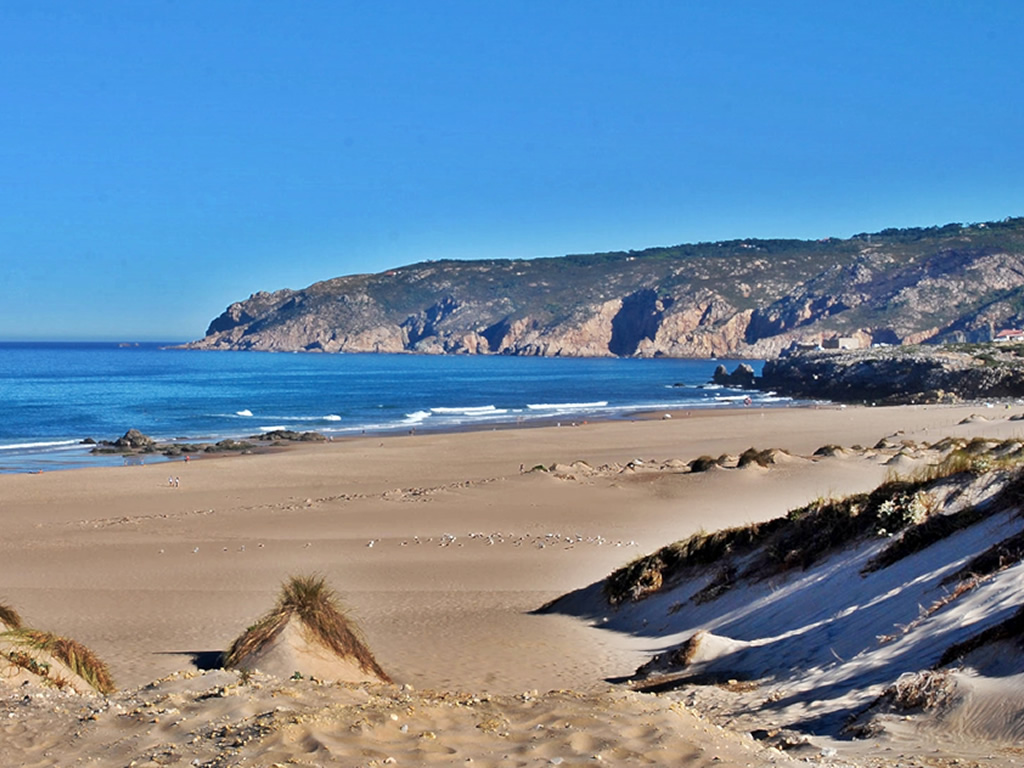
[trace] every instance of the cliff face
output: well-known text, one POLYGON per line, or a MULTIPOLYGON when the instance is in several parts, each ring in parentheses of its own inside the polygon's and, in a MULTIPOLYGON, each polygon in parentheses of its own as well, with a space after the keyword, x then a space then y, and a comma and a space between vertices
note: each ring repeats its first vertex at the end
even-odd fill
POLYGON ((829 241, 755 240, 697 244, 635 252, 570 256, 554 259, 426 262, 374 275, 341 276, 303 289, 261 293, 234 304, 211 323, 204 338, 187 346, 194 348, 342 352, 397 352, 584 356, 773 357, 794 341, 820 342, 838 336, 851 336, 863 342, 912 343, 929 340, 982 340, 996 327, 1024 320, 1024 218, 996 223, 884 232, 829 241))

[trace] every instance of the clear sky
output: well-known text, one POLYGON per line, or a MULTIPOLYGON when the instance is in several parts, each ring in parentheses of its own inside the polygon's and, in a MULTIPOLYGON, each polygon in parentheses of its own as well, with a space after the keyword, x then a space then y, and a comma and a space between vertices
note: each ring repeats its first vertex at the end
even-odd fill
POLYGON ((985 221, 1024 213, 1024 2, 761 0, 543 0, 399 1, 4 0, 0 13, 0 339, 193 340, 229 304, 256 291, 296 288, 339 275, 377 271, 426 259, 550 256, 746 237, 838 237, 890 227, 985 221))

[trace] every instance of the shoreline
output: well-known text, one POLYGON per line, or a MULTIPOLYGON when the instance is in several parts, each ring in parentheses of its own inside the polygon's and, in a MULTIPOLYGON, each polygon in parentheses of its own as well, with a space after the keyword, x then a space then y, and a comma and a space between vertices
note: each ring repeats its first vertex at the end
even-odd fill
MULTIPOLYGON (((685 408, 679 407, 631 409, 609 415, 583 413, 583 418, 543 416, 513 420, 475 422, 436 426, 413 426, 362 430, 358 433, 337 434, 316 430, 303 430, 323 435, 328 443, 362 439, 381 439, 415 435, 450 434, 557 427, 574 427, 587 424, 642 420, 670 415, 674 417, 691 412, 705 412, 735 410, 817 407, 819 404, 802 401, 786 402, 745 405, 737 403, 696 404, 685 408)), ((39 474, 43 471, 62 471, 123 466, 133 457, 161 464, 183 461, 183 455, 166 456, 161 452, 148 452, 135 451, 91 453, 98 443, 83 439, 55 441, 64 446, 64 450, 36 451, 9 455, 9 459, 25 464, 26 468, 16 469, 0 464, 0 474, 39 474), (76 461, 62 464, 59 459, 62 453, 82 449, 76 461), (33 465, 30 457, 38 457, 33 465)), ((248 455, 293 447, 283 440, 272 444, 258 444, 246 452, 218 451, 208 454, 200 451, 189 453, 192 460, 226 457, 233 455, 248 455)), ((256 434, 241 432, 231 435, 222 435, 206 438, 179 438, 159 443, 160 447, 208 444, 221 440, 255 440, 256 434)))

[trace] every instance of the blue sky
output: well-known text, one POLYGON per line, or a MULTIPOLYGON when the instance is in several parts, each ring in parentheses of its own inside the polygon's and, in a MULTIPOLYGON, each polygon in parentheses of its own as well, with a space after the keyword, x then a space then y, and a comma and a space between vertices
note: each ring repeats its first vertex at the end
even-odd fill
POLYGON ((537 1, 291 2, 6 0, 0 9, 0 339, 193 339, 229 304, 255 291, 302 287, 319 280, 437 258, 535 257, 747 237, 838 237, 890 227, 983 221, 1024 214, 1024 2, 684 2, 537 1))

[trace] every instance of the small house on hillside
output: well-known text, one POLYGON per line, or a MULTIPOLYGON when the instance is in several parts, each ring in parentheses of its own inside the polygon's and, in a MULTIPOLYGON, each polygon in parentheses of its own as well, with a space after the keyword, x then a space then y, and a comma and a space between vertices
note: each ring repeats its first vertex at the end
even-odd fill
POLYGON ((994 337, 994 341, 999 342, 1015 342, 1024 341, 1024 331, 1015 329, 1007 329, 998 332, 994 337))
POLYGON ((826 349, 835 349, 844 350, 857 349, 861 346, 859 338, 854 337, 835 336, 824 340, 822 346, 826 349))

